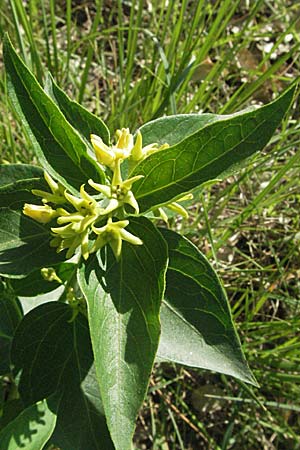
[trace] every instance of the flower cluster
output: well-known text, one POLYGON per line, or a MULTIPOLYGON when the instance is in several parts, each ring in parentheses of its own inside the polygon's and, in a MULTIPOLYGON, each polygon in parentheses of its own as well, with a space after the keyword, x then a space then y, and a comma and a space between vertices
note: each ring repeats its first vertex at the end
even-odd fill
POLYGON ((71 258, 79 247, 84 260, 88 258, 90 254, 97 251, 108 243, 111 247, 116 258, 120 258, 122 247, 122 241, 127 241, 134 245, 142 245, 142 240, 125 229, 130 222, 123 217, 127 214, 126 208, 130 207, 135 214, 139 214, 139 205, 131 189, 134 182, 142 178, 142 174, 125 180, 122 179, 121 166, 123 160, 127 160, 131 171, 135 165, 152 153, 167 147, 167 143, 160 147, 155 143, 142 148, 142 134, 138 132, 135 142, 127 127, 117 131, 117 141, 115 145, 107 146, 99 136, 91 135, 91 140, 98 163, 109 168, 112 174, 107 184, 96 183, 92 180, 88 180, 89 185, 102 195, 97 199, 86 192, 84 184, 80 189, 80 197, 75 196, 68 192, 62 184, 53 180, 51 176, 45 172, 45 179, 51 191, 33 190, 33 194, 41 198, 43 205, 24 204, 24 214, 43 224, 48 223, 56 219, 58 226, 51 227, 52 237, 50 245, 57 248, 57 252, 67 249, 67 258, 71 258), (103 226, 97 227, 98 222, 103 226))

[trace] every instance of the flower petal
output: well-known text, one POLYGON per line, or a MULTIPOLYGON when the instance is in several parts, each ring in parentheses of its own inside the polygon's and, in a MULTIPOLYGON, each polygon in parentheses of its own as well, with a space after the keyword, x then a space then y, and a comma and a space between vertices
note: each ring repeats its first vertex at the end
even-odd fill
POLYGON ((124 229, 120 230, 120 234, 123 241, 124 240, 134 245, 142 245, 143 243, 143 241, 139 238, 128 231, 124 229))

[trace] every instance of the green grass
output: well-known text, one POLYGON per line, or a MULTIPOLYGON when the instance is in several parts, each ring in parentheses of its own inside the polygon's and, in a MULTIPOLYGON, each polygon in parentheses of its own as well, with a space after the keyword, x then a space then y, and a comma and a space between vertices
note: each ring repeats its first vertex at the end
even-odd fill
MULTIPOLYGON (((134 448, 160 450, 299 449, 300 409, 300 264, 300 193, 299 182, 300 152, 299 104, 295 103, 293 110, 264 152, 249 161, 243 170, 198 192, 189 208, 191 218, 187 221, 173 220, 173 226, 187 234, 213 262, 224 282, 249 363, 260 385, 254 392, 224 376, 180 367, 161 365, 156 367, 145 407, 139 418, 134 448)), ((223 0, 214 2, 178 0, 145 2, 141 0, 81 2, 1 0, 0 34, 7 30, 22 56, 42 83, 49 69, 61 87, 107 122, 111 130, 124 126, 134 130, 142 123, 164 114, 200 112, 230 113, 255 103, 268 102, 299 76, 300 23, 297 2, 266 1, 246 2, 223 0)), ((8 103, 5 88, 5 77, 2 70, 0 79, 1 143, 0 162, 32 162, 30 146, 8 103)))

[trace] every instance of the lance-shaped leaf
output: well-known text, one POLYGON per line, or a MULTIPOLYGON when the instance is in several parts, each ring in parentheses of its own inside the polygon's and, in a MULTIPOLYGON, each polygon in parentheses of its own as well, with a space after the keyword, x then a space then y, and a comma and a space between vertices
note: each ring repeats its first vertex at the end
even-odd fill
MULTIPOLYGON (((144 175, 144 177, 133 186, 133 192, 139 203, 141 211, 145 211, 162 204, 168 202, 184 193, 189 191, 206 182, 216 178, 233 166, 237 165, 257 151, 261 150, 267 143, 280 123, 291 103, 295 88, 292 87, 273 102, 265 106, 228 116, 220 116, 197 131, 171 147, 152 154, 137 166, 131 175, 144 175)), ((162 127, 164 119, 160 119, 159 126, 162 127)))
POLYGON ((15 277, 23 277, 35 269, 50 266, 60 262, 63 258, 62 254, 57 254, 55 250, 49 246, 49 242, 52 237, 48 228, 27 217, 20 211, 15 211, 8 208, 0 208, 0 274, 15 277))
POLYGON ((22 318, 22 314, 21 307, 18 301, 11 295, 5 289, 0 282, 0 375, 8 374, 10 371, 10 348, 14 333, 17 326, 22 318))
POLYGON ((53 79, 50 73, 49 73, 46 81, 45 90, 53 99, 58 105, 60 109, 71 124, 89 143, 90 141, 90 135, 95 134, 100 137, 108 146, 110 142, 110 134, 108 128, 102 120, 75 101, 70 99, 58 86, 53 79))
POLYGON ((254 384, 256 383, 249 369, 242 351, 239 339, 233 323, 226 294, 215 272, 203 254, 190 242, 176 233, 169 230, 159 229, 168 245, 169 253, 169 264, 167 274, 166 292, 161 311, 161 319, 162 331, 158 354, 159 358, 189 366, 202 368, 233 376, 243 381, 254 384))
POLYGON ((139 130, 142 134, 143 146, 149 145, 156 142, 159 146, 167 143, 172 146, 198 131, 205 126, 224 117, 220 115, 205 113, 207 114, 182 114, 163 117, 146 123, 139 128, 139 130))
POLYGON ((60 399, 55 430, 49 442, 55 446, 67 450, 114 450, 106 425, 100 396, 93 369, 93 357, 87 320, 81 313, 71 322, 72 310, 66 303, 50 302, 39 306, 25 315, 16 332, 12 345, 11 358, 16 370, 21 372, 18 388, 23 402, 28 405, 52 394, 57 395, 60 399))
POLYGON ((42 450, 48 441, 54 430, 56 422, 56 414, 57 402, 52 399, 45 399, 30 406, 23 411, 0 432, 0 450, 14 450, 18 449, 35 450, 42 450))
POLYGON ((160 145, 167 143, 172 146, 192 135, 207 125, 217 121, 226 119, 234 116, 241 115, 256 109, 255 105, 228 116, 208 113, 198 114, 183 114, 166 116, 146 123, 138 129, 142 133, 143 145, 144 147, 153 143, 160 145))
POLYGON ((82 265, 79 275, 79 283, 88 303, 88 315, 95 360, 96 371, 108 426, 114 443, 117 450, 130 450, 136 417, 145 396, 158 344, 160 332, 159 314, 165 283, 165 274, 167 259, 166 245, 161 235, 147 218, 136 218, 130 217, 129 231, 143 240, 143 245, 134 245, 124 242, 120 261, 116 261, 108 247, 107 265, 98 260, 97 256, 90 257, 86 264, 82 265))
POLYGON ((34 151, 42 166, 52 175, 72 190, 79 189, 80 185, 86 182, 87 178, 102 180, 102 173, 96 162, 87 154, 87 146, 78 133, 66 119, 52 99, 46 94, 33 75, 18 56, 6 35, 3 46, 4 61, 7 74, 8 92, 13 105, 33 146, 34 151))
POLYGON ((22 164, 4 164, 0 166, 0 207, 8 206, 13 209, 21 209, 25 202, 30 203, 36 203, 36 197, 31 192, 32 189, 48 190, 48 187, 44 179, 43 172, 41 168, 32 165, 22 164))

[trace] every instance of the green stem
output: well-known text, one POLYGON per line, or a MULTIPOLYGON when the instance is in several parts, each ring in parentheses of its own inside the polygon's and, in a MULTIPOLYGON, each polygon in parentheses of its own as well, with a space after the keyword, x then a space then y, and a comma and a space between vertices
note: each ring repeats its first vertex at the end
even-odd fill
POLYGON ((120 166, 120 159, 117 159, 116 162, 113 174, 112 182, 112 186, 114 186, 121 185, 122 181, 121 171, 120 166))

